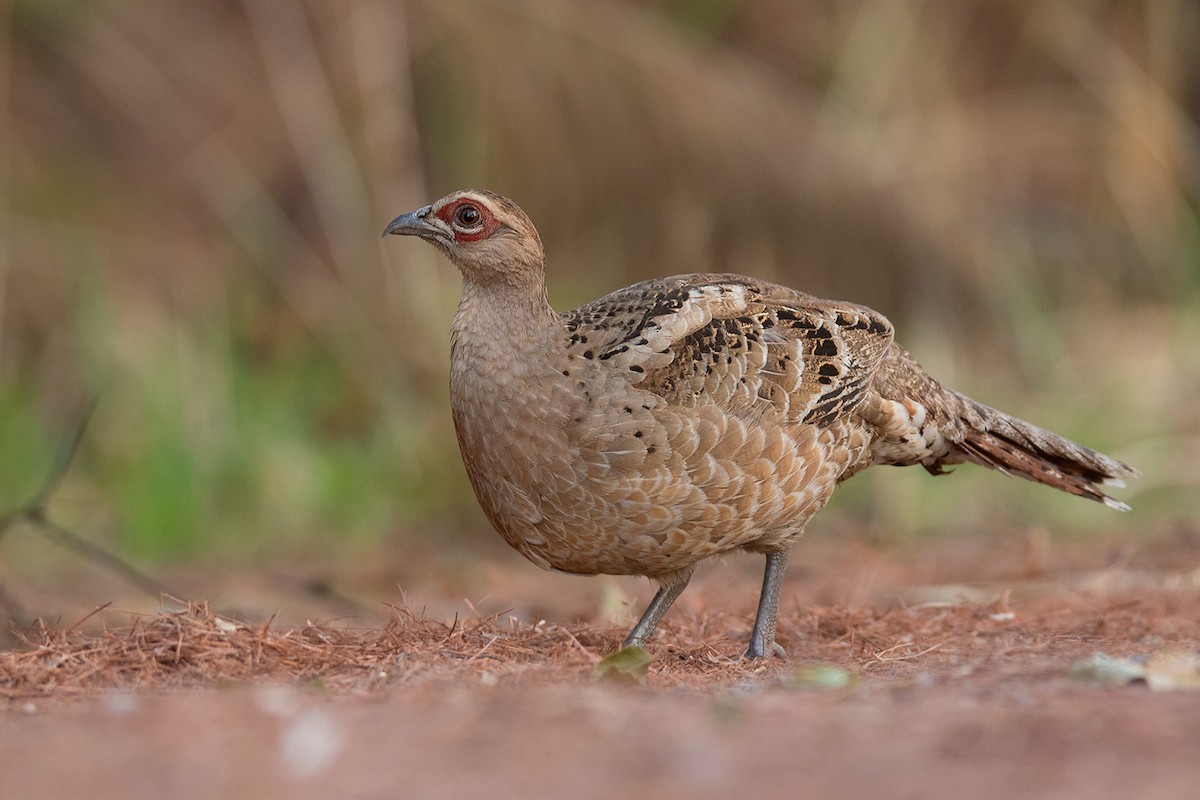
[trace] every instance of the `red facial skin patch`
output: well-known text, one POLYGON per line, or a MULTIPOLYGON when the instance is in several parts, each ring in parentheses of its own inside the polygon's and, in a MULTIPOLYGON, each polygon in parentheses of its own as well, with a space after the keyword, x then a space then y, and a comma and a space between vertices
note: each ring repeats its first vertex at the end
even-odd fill
POLYGON ((502 225, 485 206, 468 198, 462 198, 438 210, 435 215, 453 229, 456 242, 463 243, 478 241, 487 238, 500 229, 502 225), (455 225, 454 217, 462 206, 470 206, 476 209, 480 215, 480 227, 476 230, 464 232, 455 225))

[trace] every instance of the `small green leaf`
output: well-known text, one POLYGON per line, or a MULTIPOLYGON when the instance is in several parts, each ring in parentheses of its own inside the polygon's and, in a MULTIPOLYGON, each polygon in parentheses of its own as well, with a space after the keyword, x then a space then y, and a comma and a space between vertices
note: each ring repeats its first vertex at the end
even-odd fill
POLYGON ((794 688, 821 690, 827 690, 845 688, 854 682, 855 676, 850 672, 840 667, 828 664, 817 664, 795 670, 793 674, 791 684, 794 688))
POLYGON ((627 646, 607 656, 596 665, 593 671, 593 679, 623 683, 644 684, 653 657, 642 648, 637 646, 627 646))
POLYGON ((1144 667, 1130 660, 1111 657, 1103 653, 1096 653, 1089 657, 1077 661, 1071 665, 1070 674, 1072 679, 1082 681, 1123 685, 1146 680, 1146 673, 1144 667))
POLYGON ((316 694, 329 694, 330 691, 323 678, 323 676, 317 675, 307 681, 303 684, 303 688, 307 691, 316 694))

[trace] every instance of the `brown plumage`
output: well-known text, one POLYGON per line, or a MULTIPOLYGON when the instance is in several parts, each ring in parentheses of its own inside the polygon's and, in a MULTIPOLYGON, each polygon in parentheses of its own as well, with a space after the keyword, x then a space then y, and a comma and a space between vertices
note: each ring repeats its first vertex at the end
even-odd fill
POLYGON ((462 457, 482 508, 506 541, 540 567, 582 574, 635 574, 655 579, 661 588, 625 643, 643 645, 687 582, 697 561, 736 549, 765 554, 768 561, 748 657, 775 653, 774 628, 783 574, 791 547, 840 481, 873 464, 920 465, 937 475, 949 464, 975 462, 1123 509, 1099 487, 1135 473, 1127 465, 943 388, 894 342, 891 322, 870 308, 810 296, 781 286, 734 274, 691 274, 639 283, 562 314, 546 301, 544 253, 536 229, 516 203, 487 191, 462 190, 392 221, 384 233, 416 235, 436 245, 464 275, 463 295, 452 328, 451 399, 462 457))

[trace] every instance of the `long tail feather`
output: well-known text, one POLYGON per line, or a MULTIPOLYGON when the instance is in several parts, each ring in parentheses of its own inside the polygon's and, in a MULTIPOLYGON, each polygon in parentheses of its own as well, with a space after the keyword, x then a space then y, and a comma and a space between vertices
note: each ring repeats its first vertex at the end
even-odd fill
POLYGON ((1130 510, 1127 505, 1111 497, 1100 486, 1124 486, 1124 478, 1136 476, 1137 472, 1130 466, 1051 432, 955 393, 968 412, 963 416, 967 424, 964 438, 958 445, 969 461, 1100 502, 1119 510, 1130 510))

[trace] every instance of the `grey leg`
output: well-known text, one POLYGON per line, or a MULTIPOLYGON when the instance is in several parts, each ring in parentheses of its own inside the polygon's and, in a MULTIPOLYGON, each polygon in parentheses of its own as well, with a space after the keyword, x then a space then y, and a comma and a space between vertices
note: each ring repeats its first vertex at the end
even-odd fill
POLYGON ((647 607, 640 619, 631 630, 623 642, 621 647, 637 646, 642 648, 654 634, 663 616, 687 586, 693 572, 689 568, 678 582, 662 585, 647 607))
POLYGON ((763 584, 753 630, 745 657, 749 659, 756 659, 771 655, 786 657, 785 651, 774 640, 778 609, 783 582, 790 553, 790 549, 767 553, 763 584))

